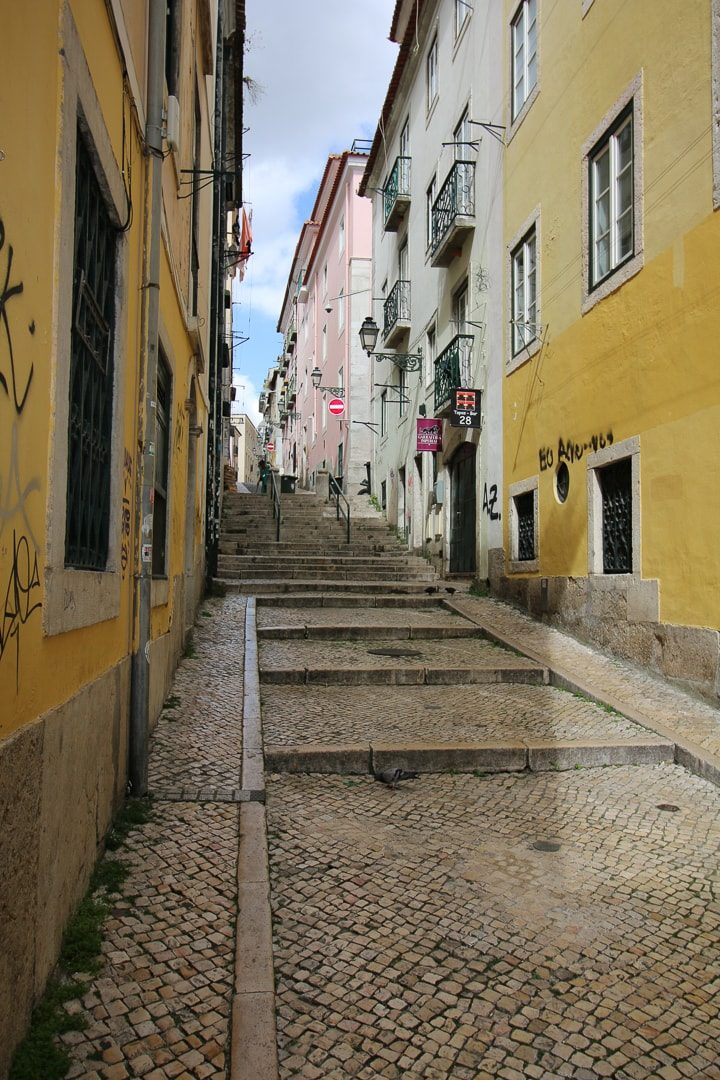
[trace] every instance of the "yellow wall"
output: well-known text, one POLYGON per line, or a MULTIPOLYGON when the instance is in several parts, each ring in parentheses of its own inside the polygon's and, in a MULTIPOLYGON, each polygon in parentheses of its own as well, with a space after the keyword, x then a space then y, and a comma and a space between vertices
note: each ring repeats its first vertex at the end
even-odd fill
MULTIPOLYGON (((539 473, 539 576, 588 575, 587 445, 593 437, 612 433, 614 441, 640 436, 642 578, 660 579, 660 620, 692 626, 718 627, 720 501, 717 497, 718 433, 720 429, 720 370, 716 359, 720 334, 720 223, 712 208, 710 0, 683 5, 681 19, 673 0, 651 0, 630 4, 617 0, 596 0, 582 20, 580 3, 568 5, 539 0, 539 94, 506 149, 505 228, 507 244, 536 207, 540 206, 540 321, 547 330, 542 351, 504 379, 504 434, 505 486, 539 473), (644 266, 636 276, 582 315, 582 151, 584 143, 640 71, 642 75, 643 128, 644 266), (556 502, 553 483, 560 439, 581 445, 583 458, 569 462, 571 492, 565 504, 556 502), (553 452, 553 467, 541 469, 541 450, 553 452)), ((507 5, 508 24, 516 5, 507 5)))

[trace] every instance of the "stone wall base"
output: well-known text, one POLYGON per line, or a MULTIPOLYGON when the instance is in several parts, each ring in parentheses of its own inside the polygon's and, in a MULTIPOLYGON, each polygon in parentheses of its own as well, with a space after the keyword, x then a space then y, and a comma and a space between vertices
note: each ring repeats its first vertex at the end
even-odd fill
POLYGON ((720 695, 720 632, 711 629, 662 623, 659 618, 659 584, 657 580, 644 580, 634 575, 612 575, 592 577, 529 577, 508 576, 505 572, 505 557, 502 548, 488 552, 490 586, 494 594, 519 605, 535 617, 617 657, 637 663, 716 703, 720 695))
POLYGON ((72 698, 0 744, 0 898, 0 1078, 7 1075, 13 1051, 25 1033, 32 1009, 57 959, 66 923, 87 889, 100 847, 124 794, 127 778, 128 723, 130 694, 130 661, 126 658, 72 698))

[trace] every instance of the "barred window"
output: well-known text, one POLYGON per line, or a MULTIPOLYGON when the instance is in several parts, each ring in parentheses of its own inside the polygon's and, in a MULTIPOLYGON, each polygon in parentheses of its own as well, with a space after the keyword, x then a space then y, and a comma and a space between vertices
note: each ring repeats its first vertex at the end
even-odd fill
POLYGON ((536 559, 535 530, 535 494, 534 490, 515 497, 515 510, 517 518, 517 561, 528 561, 536 559))
POLYGON ((108 558, 113 398, 113 353, 115 298, 116 235, 83 132, 78 125, 77 140, 72 323, 69 397, 68 462, 65 565, 79 569, 105 570, 108 558))

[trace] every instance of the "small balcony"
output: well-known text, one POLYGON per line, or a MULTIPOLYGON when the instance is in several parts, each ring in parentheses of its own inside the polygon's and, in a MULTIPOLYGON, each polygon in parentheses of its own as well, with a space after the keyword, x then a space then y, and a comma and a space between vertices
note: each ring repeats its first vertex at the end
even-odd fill
POLYGON ((459 253, 466 238, 475 226, 474 188, 475 184, 475 163, 467 161, 456 161, 432 206, 431 219, 430 263, 434 267, 447 267, 459 253))
POLYGON ((384 228, 386 232, 396 232, 410 204, 410 181, 411 161, 409 157, 398 156, 388 177, 385 184, 383 197, 384 215, 384 228))
POLYGON ((410 302, 410 282, 405 280, 398 280, 394 285, 383 306, 384 315, 383 338, 384 345, 389 348, 394 346, 410 328, 411 307, 410 302))
POLYGON ((471 386, 472 372, 472 351, 474 335, 458 334, 451 341, 448 346, 435 360, 434 409, 436 414, 447 412, 451 403, 451 393, 453 389, 464 386, 471 386))

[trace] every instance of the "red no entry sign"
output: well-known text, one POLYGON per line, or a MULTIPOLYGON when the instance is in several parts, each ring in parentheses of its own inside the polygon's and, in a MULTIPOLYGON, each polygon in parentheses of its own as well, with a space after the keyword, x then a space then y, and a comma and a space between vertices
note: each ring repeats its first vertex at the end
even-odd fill
POLYGON ((328 408, 331 414, 337 416, 341 415, 344 410, 344 401, 339 398, 332 398, 328 404, 328 408))
POLYGON ((268 452, 273 452, 274 450, 274 443, 270 442, 266 444, 266 448, 268 452))

